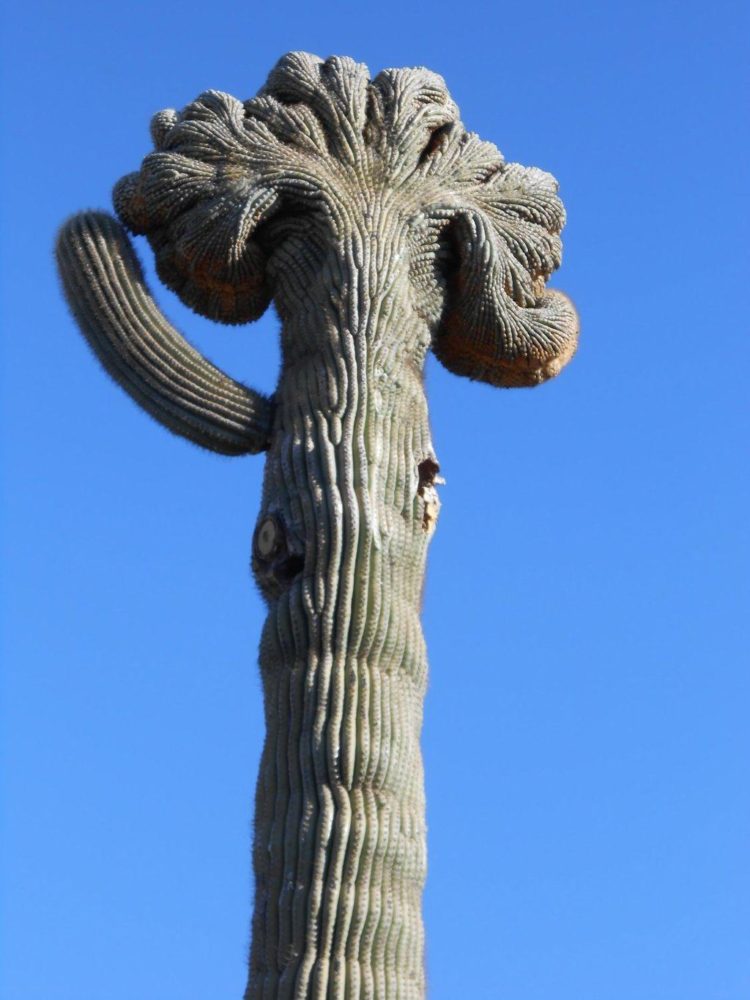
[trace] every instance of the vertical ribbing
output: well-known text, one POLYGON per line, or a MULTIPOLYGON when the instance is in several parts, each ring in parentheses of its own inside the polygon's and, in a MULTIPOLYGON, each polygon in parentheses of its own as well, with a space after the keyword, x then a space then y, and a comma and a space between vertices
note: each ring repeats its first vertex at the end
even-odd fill
MULTIPOLYGON (((425 341, 428 329, 415 318, 406 298, 391 293, 406 264, 396 251, 369 254, 370 234, 354 227, 328 266, 328 307, 321 314, 295 307, 295 295, 308 294, 303 283, 285 287, 284 365, 276 396, 276 434, 269 454, 261 517, 273 511, 289 531, 306 539, 304 569, 270 605, 261 656, 268 726, 256 815, 256 908, 247 998, 419 998, 424 995, 421 902, 426 856, 422 770, 419 743, 427 663, 418 615, 427 541, 416 493, 419 461, 432 452, 422 380, 394 367, 392 331, 425 341), (321 348, 338 360, 332 371, 319 364, 321 348)), ((387 228, 374 212, 373 227, 387 228)))

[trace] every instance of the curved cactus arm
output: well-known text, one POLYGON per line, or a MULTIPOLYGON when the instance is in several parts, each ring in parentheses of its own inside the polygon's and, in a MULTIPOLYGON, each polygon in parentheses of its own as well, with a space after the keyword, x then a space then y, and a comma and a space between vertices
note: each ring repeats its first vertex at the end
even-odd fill
POLYGON ((72 217, 62 228, 57 239, 56 256, 66 298, 80 329, 107 372, 153 417, 172 431, 209 450, 228 455, 262 452, 268 448, 274 410, 270 399, 230 378, 196 351, 166 320, 151 296, 139 262, 125 230, 112 216, 102 212, 85 212, 72 217))

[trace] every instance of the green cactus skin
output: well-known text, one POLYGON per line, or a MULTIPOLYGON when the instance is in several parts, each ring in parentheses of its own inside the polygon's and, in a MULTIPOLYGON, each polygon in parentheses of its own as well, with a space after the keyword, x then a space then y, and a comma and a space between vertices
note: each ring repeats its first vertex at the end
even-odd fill
POLYGON ((276 65, 260 95, 246 102, 208 91, 180 113, 163 111, 151 123, 156 151, 114 188, 115 209, 129 231, 146 235, 155 252, 159 277, 196 311, 223 322, 252 321, 274 300, 282 322, 282 371, 272 401, 230 379, 195 352, 157 310, 122 225, 103 212, 77 215, 61 229, 57 251, 64 288, 76 321, 107 371, 159 422, 204 447, 227 454, 267 451, 264 489, 253 549, 253 572, 269 607, 259 650, 267 731, 257 788, 254 849, 256 893, 247 998, 422 998, 425 992, 421 899, 426 867, 425 812, 420 737, 427 667, 419 610, 427 547, 438 516, 437 463, 430 435, 422 368, 430 347, 451 371, 498 386, 534 385, 555 375, 576 350, 577 314, 564 294, 544 290, 545 281, 560 262, 564 213, 551 175, 505 162, 496 148, 465 131, 441 78, 423 69, 387 70, 371 81, 365 65, 291 52, 276 65))

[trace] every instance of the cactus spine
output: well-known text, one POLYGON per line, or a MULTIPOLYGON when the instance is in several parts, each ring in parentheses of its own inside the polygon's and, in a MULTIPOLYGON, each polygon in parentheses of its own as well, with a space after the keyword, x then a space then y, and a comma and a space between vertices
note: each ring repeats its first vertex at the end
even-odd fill
POLYGON ((260 315, 273 297, 281 319, 282 371, 272 400, 234 381, 201 357, 162 316, 149 293, 123 225, 102 212, 71 218, 58 237, 58 259, 67 299, 83 333, 109 373, 160 423, 206 448, 226 454, 267 452, 264 490, 253 546, 253 572, 269 607, 260 649, 267 732, 257 788, 254 849, 256 892, 247 1000, 266 998, 419 998, 425 996, 421 902, 426 856, 423 781, 419 742, 427 665, 418 612, 427 548, 437 517, 437 461, 430 436, 422 369, 429 348, 454 372, 501 386, 534 385, 556 374, 576 350, 577 318, 566 296, 543 288, 559 261, 563 210, 550 175, 505 162, 495 147, 466 132, 441 78, 423 69, 386 71, 370 81, 366 67, 347 59, 290 53, 277 64, 259 95, 245 103, 208 91, 181 112, 163 111, 151 123, 156 150, 114 188, 115 209, 126 229, 148 236, 160 278, 197 312, 223 322, 246 322, 260 315))

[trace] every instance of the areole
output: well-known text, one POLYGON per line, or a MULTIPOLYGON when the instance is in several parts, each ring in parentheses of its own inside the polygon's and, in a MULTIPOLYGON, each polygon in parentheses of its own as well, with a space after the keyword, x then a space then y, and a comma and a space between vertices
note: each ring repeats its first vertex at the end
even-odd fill
POLYGON ((496 148, 465 130, 441 78, 423 69, 386 70, 370 81, 367 68, 350 60, 291 53, 280 60, 259 95, 246 102, 208 91, 181 112, 163 111, 151 123, 156 150, 115 187, 114 206, 125 228, 149 237, 160 278, 197 312, 224 323, 257 319, 273 297, 281 320, 282 370, 272 399, 231 380, 192 349, 156 308, 123 226, 106 213, 83 213, 66 222, 58 239, 58 259, 68 301, 82 331, 110 374, 161 423, 206 448, 226 454, 267 452, 263 497, 253 542, 252 569, 269 608, 259 650, 267 730, 256 796, 254 854, 256 891, 247 997, 421 998, 425 991, 421 900, 426 861, 423 779, 419 742, 427 667, 419 611, 426 553, 439 511, 439 467, 431 439, 422 372, 429 348, 455 373, 501 386, 533 386, 557 374, 575 351, 578 323, 568 298, 543 286, 560 261, 563 210, 551 175, 505 162, 496 148))

